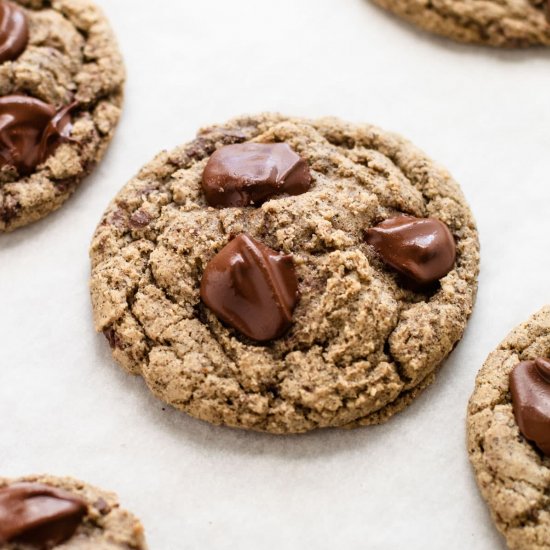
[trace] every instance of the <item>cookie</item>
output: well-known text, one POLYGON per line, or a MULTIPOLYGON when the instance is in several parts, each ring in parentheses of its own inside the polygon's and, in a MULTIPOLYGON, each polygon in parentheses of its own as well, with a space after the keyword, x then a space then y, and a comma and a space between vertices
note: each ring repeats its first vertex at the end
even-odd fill
POLYGON ((124 187, 109 206, 93 238, 91 288, 95 325, 107 337, 117 362, 130 373, 141 375, 153 393, 168 404, 212 423, 276 433, 302 432, 322 427, 348 427, 379 423, 402 409, 434 379, 434 373, 462 336, 476 293, 479 257, 477 228, 460 189, 450 175, 404 139, 369 125, 354 126, 335 119, 309 120, 267 114, 242 118, 201 130, 195 140, 170 152, 161 153, 124 187))
POLYGON ((46 475, 25 477, 13 480, 0 478, 0 547, 4 550, 31 550, 57 548, 71 550, 146 550, 143 528, 138 519, 129 512, 121 508, 115 495, 68 477, 60 478, 46 475))
POLYGON ((8 232, 42 218, 62 205, 101 159, 112 137, 120 115, 125 74, 123 64, 114 36, 102 12, 90 0, 20 0, 8 2, 1 0, 0 8, 0 232, 8 232))
POLYGON ((498 47, 514 48, 541 45, 550 45, 550 13, 548 0, 489 0, 482 2, 471 0, 434 0, 429 2, 425 0, 374 0, 375 3, 423 29, 463 42, 483 44, 498 47))
POLYGON ((509 548, 513 550, 550 550, 550 360, 550 306, 546 306, 524 323, 512 331, 496 350, 490 354, 477 377, 475 389, 468 407, 468 450, 480 490, 489 507, 498 529, 506 538, 509 548))

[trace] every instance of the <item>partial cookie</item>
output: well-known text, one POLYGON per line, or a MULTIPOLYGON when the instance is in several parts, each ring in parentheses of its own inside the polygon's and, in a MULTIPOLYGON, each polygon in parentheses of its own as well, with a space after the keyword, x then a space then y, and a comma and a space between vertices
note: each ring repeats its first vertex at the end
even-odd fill
POLYGON ((146 550, 143 528, 139 521, 134 515, 120 507, 117 496, 68 477, 61 478, 45 476, 30 476, 13 480, 0 478, 0 547, 4 550, 42 550, 51 548, 73 550, 146 550))
POLYGON ((475 471, 478 484, 498 528, 506 538, 509 547, 513 550, 550 550, 550 361, 550 306, 546 306, 526 322, 511 332, 495 351, 490 354, 477 377, 475 390, 470 400, 468 412, 468 442, 470 459, 475 471))
POLYGON ((524 47, 540 45, 550 45, 549 0, 489 0, 480 2, 476 0, 373 0, 380 6, 426 30, 463 42, 477 43, 499 47, 524 47))
POLYGON ((8 232, 40 219, 61 206, 102 157, 112 137, 120 115, 125 74, 122 60, 110 26, 99 8, 89 0, 19 0, 12 2, 0 0, 0 232, 8 232))
POLYGON ((177 408, 212 423, 277 433, 302 432, 321 427, 377 424, 404 408, 434 377, 435 372, 461 337, 475 299, 479 259, 478 238, 473 217, 456 182, 406 140, 369 125, 354 126, 335 119, 307 120, 267 114, 236 119, 226 124, 203 129, 193 142, 158 156, 124 187, 108 208, 93 238, 91 289, 96 329, 105 333, 118 363, 130 373, 141 375, 155 395, 177 408))

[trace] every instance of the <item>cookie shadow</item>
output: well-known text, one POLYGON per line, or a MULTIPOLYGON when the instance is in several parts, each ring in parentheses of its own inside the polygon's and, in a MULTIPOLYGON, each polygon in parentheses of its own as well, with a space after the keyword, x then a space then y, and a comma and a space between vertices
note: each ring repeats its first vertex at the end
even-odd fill
MULTIPOLYGON (((55 233, 60 231, 63 226, 70 227, 69 231, 75 231, 72 220, 76 215, 75 209, 82 212, 85 207, 82 203, 91 189, 95 188, 102 175, 95 171, 83 179, 71 195, 59 208, 40 219, 25 226, 20 227, 8 233, 0 233, 0 250, 9 250, 18 248, 28 243, 34 244, 38 243, 40 239, 46 239, 53 238, 55 233)), ((89 226, 89 241, 91 239, 95 226, 89 226)), ((78 231, 83 230, 83 226, 80 221, 78 231)), ((47 242, 43 241, 42 245, 47 246, 47 242)))
POLYGON ((420 28, 375 4, 370 0, 363 0, 364 4, 369 4, 373 10, 377 12, 378 16, 389 22, 387 23, 401 28, 403 32, 413 36, 420 41, 430 44, 456 55, 471 57, 472 55, 495 59, 500 62, 509 63, 518 63, 536 60, 546 60, 550 61, 550 48, 542 46, 537 46, 525 48, 499 48, 485 45, 462 43, 446 37, 435 34, 420 28))
MULTIPOLYGON (((21 246, 25 243, 32 242, 39 238, 39 236, 48 232, 48 230, 53 228, 57 222, 57 220, 62 214, 61 210, 63 207, 49 214, 43 218, 26 226, 20 227, 8 233, 0 233, 0 251, 19 248, 21 246)), ((67 200, 70 201, 72 197, 67 200)))
POLYGON ((217 426, 195 418, 164 403, 152 394, 141 377, 127 374, 112 359, 108 345, 101 335, 97 335, 95 346, 104 368, 109 370, 110 384, 117 386, 117 391, 132 393, 135 400, 141 404, 139 408, 142 422, 152 425, 154 430, 160 430, 184 449, 194 448, 201 454, 208 453, 254 457, 267 456, 296 461, 309 460, 334 456, 344 453, 361 452, 367 460, 370 451, 388 444, 389 439, 399 441, 403 431, 409 432, 411 426, 415 426, 420 438, 421 424, 419 417, 425 414, 429 408, 430 394, 438 384, 434 383, 419 395, 406 409, 382 424, 352 429, 327 428, 315 430, 301 434, 278 435, 252 431, 224 426, 217 426))
MULTIPOLYGON (((365 450, 371 445, 375 446, 385 436, 385 432, 392 427, 388 424, 354 429, 320 429, 302 434, 277 435, 259 432, 255 432, 223 426, 216 426, 197 419, 161 403, 150 394, 146 398, 145 413, 150 421, 161 426, 172 437, 180 439, 185 445, 200 448, 202 452, 254 457, 264 455, 293 460, 305 460, 336 455, 353 450, 365 450)), ((148 391, 143 383, 144 390, 148 391)))

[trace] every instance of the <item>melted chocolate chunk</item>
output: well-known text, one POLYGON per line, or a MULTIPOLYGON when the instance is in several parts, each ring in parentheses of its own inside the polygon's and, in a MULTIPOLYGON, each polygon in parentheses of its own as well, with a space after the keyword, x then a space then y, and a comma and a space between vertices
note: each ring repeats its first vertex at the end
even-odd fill
POLYGON ((311 186, 311 176, 308 164, 285 143, 266 144, 258 143, 243 143, 230 145, 220 148, 210 157, 203 174, 202 185, 208 204, 215 207, 241 207, 261 204, 275 195, 282 194, 297 195, 307 192, 311 186))
POLYGON ((298 283, 293 263, 292 256, 280 254, 245 234, 241 234, 224 247, 208 264, 203 275, 201 285, 201 297, 204 303, 223 321, 251 339, 260 342, 265 342, 278 338, 284 334, 292 324, 292 314, 298 300, 298 283))
POLYGON ((389 265, 410 280, 420 285, 427 285, 435 282, 447 274, 454 266, 456 259, 456 246, 452 235, 446 225, 434 218, 417 218, 409 216, 399 216, 388 219, 367 231, 366 240, 377 252, 385 263, 389 265))
POLYGON ((4 1, 0 1, 0 63, 16 60, 23 52, 27 46, 29 38, 29 31, 27 17, 23 9, 11 2, 4 1))
POLYGON ((0 489, 0 544, 11 542, 30 544, 42 549, 50 548, 71 538, 80 524, 87 510, 87 506, 84 501, 72 494, 43 484, 22 482, 13 484, 0 489))
POLYGON ((57 112, 53 106, 34 98, 22 95, 13 95, 0 98, 0 168, 7 165, 15 167, 21 175, 28 175, 40 164, 46 160, 53 153, 63 140, 67 140, 71 129, 71 119, 69 112, 75 105, 70 105, 57 112))
POLYGON ((510 384, 514 413, 520 430, 524 437, 535 444, 545 455, 550 457, 550 359, 538 358, 536 360, 520 362, 510 374, 510 384))

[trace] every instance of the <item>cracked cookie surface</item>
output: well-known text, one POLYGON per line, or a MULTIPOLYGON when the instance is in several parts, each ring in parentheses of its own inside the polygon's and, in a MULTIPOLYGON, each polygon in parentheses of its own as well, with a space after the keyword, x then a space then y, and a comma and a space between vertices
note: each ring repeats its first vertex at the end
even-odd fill
POLYGON ((91 289, 96 329, 105 333, 117 362, 128 371, 142 376, 153 393, 168 403, 196 417, 218 424, 277 433, 302 432, 320 427, 340 426, 349 427, 378 423, 405 407, 434 377, 434 373, 461 337, 475 300, 479 259, 478 237, 472 215, 459 188, 450 175, 403 138, 368 125, 354 126, 334 119, 306 120, 268 114, 235 119, 226 124, 203 129, 191 143, 161 154, 124 187, 108 208, 91 243, 91 289), (220 322, 200 301, 200 280, 207 264, 235 235, 244 232, 277 251, 293 255, 301 294, 290 331, 266 345, 256 344, 220 322), (259 207, 210 209, 201 188, 202 171, 213 152, 223 145, 248 141, 288 143, 309 164, 313 180, 312 189, 298 196, 276 196, 259 207), (400 212, 420 217, 434 216, 447 224, 457 243, 457 261, 453 269, 429 292, 416 292, 406 287, 397 274, 385 266, 365 241, 365 229, 400 212))
MULTIPOLYGON (((25 483, 42 484, 66 492, 83 501, 87 506, 85 515, 73 535, 65 542, 55 545, 55 549, 72 550, 147 550, 143 527, 140 522, 134 515, 120 507, 118 497, 113 493, 105 491, 69 477, 56 477, 48 475, 35 475, 14 479, 0 478, 0 490, 12 484, 25 483)), ((16 542, 11 542, 1 545, 2 550, 33 550, 37 546, 16 542)))
POLYGON ((76 106, 71 112, 73 126, 69 140, 64 143, 29 176, 22 178, 12 166, 0 169, 0 232, 8 232, 38 220, 60 207, 70 196, 85 176, 89 174, 103 155, 112 137, 120 115, 125 74, 122 60, 113 33, 101 10, 88 0, 16 0, 16 4, 24 8, 29 22, 29 44, 17 60, 0 63, 0 95, 25 94, 60 108, 76 102, 76 106))
POLYGON ((546 306, 527 321, 512 331, 496 350, 490 354, 477 377, 475 390, 470 400, 468 411, 468 444, 470 457, 481 493, 488 504, 497 527, 506 538, 509 547, 513 550, 550 550, 550 458, 546 457, 522 436, 514 416, 509 385, 509 374, 519 362, 550 355, 550 306, 546 306))
POLYGON ((547 0, 372 0, 377 4, 416 25, 424 29, 462 42, 477 43, 498 47, 525 47, 539 45, 550 45, 550 24, 547 18, 547 0))

